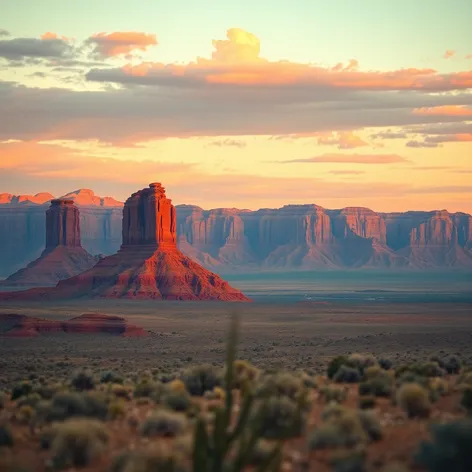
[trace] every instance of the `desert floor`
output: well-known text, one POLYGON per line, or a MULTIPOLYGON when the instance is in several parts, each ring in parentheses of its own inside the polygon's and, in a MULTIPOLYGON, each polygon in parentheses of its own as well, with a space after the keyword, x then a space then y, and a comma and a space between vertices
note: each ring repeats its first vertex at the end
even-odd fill
POLYGON ((10 356, 28 363, 28 359, 40 356, 44 359, 59 360, 65 356, 78 366, 90 363, 106 366, 107 362, 119 363, 125 368, 137 364, 141 367, 163 366, 171 368, 185 367, 186 363, 206 362, 223 363, 225 354, 225 340, 230 313, 239 312, 241 320, 241 335, 239 345, 239 356, 261 367, 291 368, 296 367, 318 371, 325 368, 326 360, 334 355, 358 352, 387 357, 398 362, 425 359, 433 354, 458 354, 466 361, 472 361, 472 303, 433 303, 320 303, 276 304, 262 303, 240 304, 118 301, 95 300, 86 302, 26 304, 0 304, 0 313, 17 313, 49 319, 66 319, 88 312, 119 315, 156 334, 148 338, 123 338, 107 335, 43 335, 34 339, 0 338, 0 359, 7 361, 10 356))

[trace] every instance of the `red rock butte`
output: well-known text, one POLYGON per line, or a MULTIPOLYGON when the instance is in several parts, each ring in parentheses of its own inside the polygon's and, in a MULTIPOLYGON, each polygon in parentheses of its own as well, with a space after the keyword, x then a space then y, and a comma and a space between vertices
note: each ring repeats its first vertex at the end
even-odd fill
POLYGON ((54 286, 61 280, 69 278, 93 267, 98 260, 82 248, 80 236, 80 213, 72 200, 62 199, 51 200, 51 205, 46 214, 46 247, 40 257, 7 278, 1 285, 18 287, 39 286, 54 286))
POLYGON ((147 188, 132 194, 126 202, 123 211, 122 235, 124 243, 116 254, 103 258, 92 268, 74 277, 60 281, 56 287, 51 289, 34 289, 19 293, 0 294, 0 299, 25 299, 90 298, 88 297, 170 300, 197 300, 250 301, 247 297, 217 275, 204 268, 183 254, 177 247, 176 222, 176 212, 171 200, 166 197, 165 190, 160 183, 153 183, 147 188))

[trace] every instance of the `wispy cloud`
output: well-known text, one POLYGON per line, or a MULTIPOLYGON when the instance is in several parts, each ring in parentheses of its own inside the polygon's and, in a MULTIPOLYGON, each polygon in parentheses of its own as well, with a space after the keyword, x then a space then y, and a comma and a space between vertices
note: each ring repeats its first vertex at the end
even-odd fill
POLYGON ((209 143, 209 146, 224 147, 232 147, 243 148, 247 146, 247 144, 245 141, 236 139, 226 138, 227 139, 217 140, 213 141, 209 143))
POLYGON ((338 163, 343 164, 347 163, 360 164, 380 164, 403 163, 409 162, 409 160, 396 154, 352 154, 348 155, 340 154, 322 154, 324 155, 307 158, 278 161, 280 163, 338 163))

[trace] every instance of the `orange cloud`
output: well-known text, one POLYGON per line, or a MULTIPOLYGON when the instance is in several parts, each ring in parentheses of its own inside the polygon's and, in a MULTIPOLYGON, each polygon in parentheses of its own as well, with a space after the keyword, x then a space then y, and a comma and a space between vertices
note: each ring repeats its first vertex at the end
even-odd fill
MULTIPOLYGON (((260 41, 254 34, 235 28, 227 30, 227 40, 213 40, 214 51, 210 60, 200 57, 194 62, 183 65, 150 62, 138 65, 127 64, 121 71, 124 76, 146 77, 148 85, 173 78, 189 84, 194 83, 202 83, 226 86, 230 85, 249 86, 258 86, 317 85, 338 88, 376 90, 410 90, 435 91, 472 88, 472 71, 447 74, 439 74, 436 70, 429 68, 409 68, 390 71, 360 71, 358 61, 352 58, 347 65, 339 63, 332 67, 324 67, 312 64, 302 64, 285 61, 272 62, 260 57, 260 41)), ((115 72, 115 81, 120 82, 124 77, 115 72)), ((107 74, 108 81, 114 81, 111 75, 107 74)), ((93 80, 94 74, 89 75, 93 80)))
POLYGON ((177 163, 160 162, 149 160, 139 160, 97 157, 82 151, 58 144, 43 144, 30 141, 28 142, 18 142, 0 145, 0 153, 2 157, 0 161, 0 171, 4 172, 13 171, 35 179, 55 179, 92 181, 104 180, 104 176, 111 182, 129 184, 158 179, 165 176, 167 181, 176 182, 192 168, 192 164, 175 162, 177 163))
POLYGON ((443 56, 443 58, 447 59, 452 57, 456 55, 456 51, 452 50, 446 50, 443 56))
POLYGON ((413 109, 413 114, 417 115, 430 116, 472 116, 472 108, 463 106, 449 105, 444 106, 428 107, 419 108, 413 109))
POLYGON ((137 50, 141 51, 145 51, 150 47, 158 44, 157 41, 156 35, 143 33, 144 32, 120 32, 106 33, 103 32, 92 35, 87 42, 94 45, 96 53, 104 57, 112 57, 121 55, 125 55, 137 50))
POLYGON ((63 41, 70 41, 71 38, 69 38, 65 36, 58 35, 57 33, 51 32, 45 32, 47 33, 43 33, 40 37, 40 39, 45 40, 55 40, 59 39, 63 41))
POLYGON ((352 132, 348 131, 344 132, 339 132, 324 134, 318 137, 317 144, 324 145, 337 145, 339 149, 353 149, 359 147, 366 146, 369 144, 363 140, 352 132))
POLYGON ((255 35, 239 28, 227 29, 227 40, 213 40, 212 43, 215 50, 212 54, 212 59, 217 62, 224 63, 236 63, 259 62, 264 60, 259 57, 260 49, 260 41, 255 35))

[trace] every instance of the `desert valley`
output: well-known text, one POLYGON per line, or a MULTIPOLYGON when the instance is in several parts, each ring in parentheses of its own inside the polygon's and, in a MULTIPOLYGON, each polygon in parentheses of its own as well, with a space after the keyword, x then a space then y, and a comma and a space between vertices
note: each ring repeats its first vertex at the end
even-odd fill
POLYGON ((346 0, 294 2, 113 0, 66 2, 62 0, 5 0, 0 13, 0 472, 472 472, 472 46, 470 1, 346 0))

